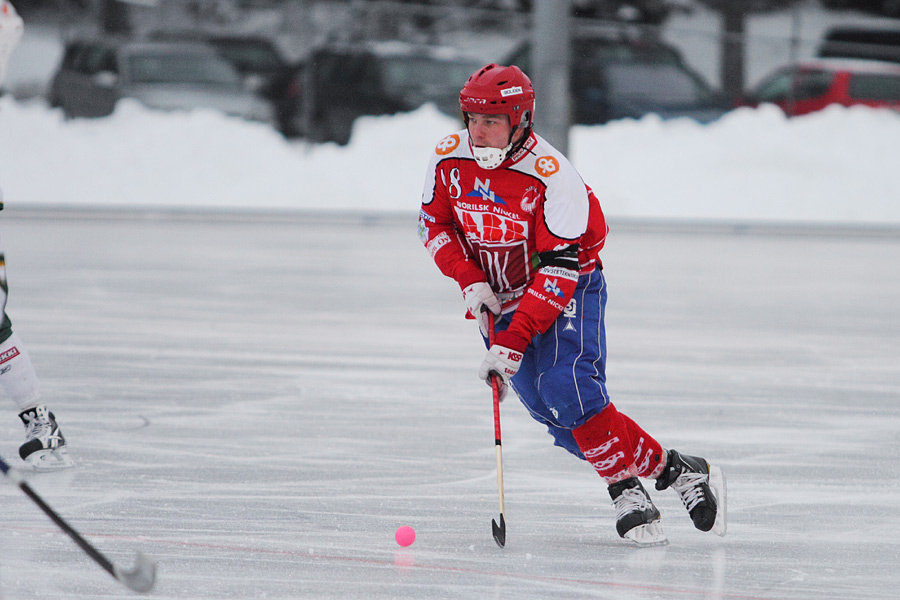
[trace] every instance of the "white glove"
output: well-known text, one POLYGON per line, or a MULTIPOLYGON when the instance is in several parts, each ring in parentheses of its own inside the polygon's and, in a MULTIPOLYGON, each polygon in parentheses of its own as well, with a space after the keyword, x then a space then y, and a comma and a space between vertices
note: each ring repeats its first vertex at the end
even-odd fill
POLYGON ((481 307, 484 307, 496 316, 500 316, 502 308, 499 300, 487 282, 476 282, 466 287, 463 291, 463 297, 468 310, 477 321, 483 337, 489 337, 489 330, 487 314, 481 307))
POLYGON ((488 350, 479 372, 479 377, 491 386, 491 374, 500 378, 500 390, 499 399, 502 401, 505 397, 507 392, 509 381, 518 371, 523 357, 522 353, 494 343, 488 350))

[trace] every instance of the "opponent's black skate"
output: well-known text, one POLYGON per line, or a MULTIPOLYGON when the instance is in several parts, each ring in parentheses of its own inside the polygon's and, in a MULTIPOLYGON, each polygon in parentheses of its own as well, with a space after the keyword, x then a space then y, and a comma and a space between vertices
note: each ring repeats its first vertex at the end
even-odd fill
POLYGON ((711 465, 703 458, 685 455, 669 449, 667 462, 662 474, 656 481, 655 487, 658 491, 670 487, 678 493, 696 528, 704 532, 710 531, 724 537, 726 530, 726 493, 724 476, 719 468, 711 465))
POLYGON ((36 470, 56 470, 70 467, 75 464, 69 456, 65 439, 61 433, 52 412, 48 411, 45 405, 41 404, 34 408, 22 411, 19 416, 26 428, 26 442, 20 446, 19 453, 21 458, 36 470))
POLYGON ((617 511, 616 524, 617 531, 620 536, 642 546, 667 545, 668 541, 660 526, 660 514, 642 485, 636 477, 632 477, 609 486, 608 490, 617 511))

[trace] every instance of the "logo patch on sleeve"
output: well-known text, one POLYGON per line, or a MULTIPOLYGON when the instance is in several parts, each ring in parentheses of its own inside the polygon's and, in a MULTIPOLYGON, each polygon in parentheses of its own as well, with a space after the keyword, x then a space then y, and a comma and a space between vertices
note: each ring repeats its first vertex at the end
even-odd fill
POLYGON ((439 234, 427 244, 427 249, 432 257, 443 247, 451 241, 450 237, 447 233, 443 232, 439 234))
POLYGON ((455 134, 452 134, 439 141, 434 151, 439 155, 444 156, 451 153, 459 146, 460 142, 459 136, 455 134))
POLYGON ((544 177, 549 177, 560 170, 560 166, 558 160, 554 157, 549 155, 536 158, 535 167, 538 173, 544 177))
POLYGON ((547 279, 544 283, 543 287, 545 291, 559 297, 563 297, 563 292, 559 287, 557 279, 547 279))

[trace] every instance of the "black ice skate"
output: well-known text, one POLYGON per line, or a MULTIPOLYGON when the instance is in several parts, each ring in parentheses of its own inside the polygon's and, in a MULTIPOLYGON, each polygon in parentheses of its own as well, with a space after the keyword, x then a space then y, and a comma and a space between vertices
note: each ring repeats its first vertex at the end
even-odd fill
POLYGON ((632 477, 609 486, 608 490, 617 511, 616 524, 617 531, 620 536, 642 546, 668 545, 668 541, 660 526, 660 514, 642 485, 636 477, 632 477))
POLYGON ((655 486, 658 491, 670 487, 677 492, 688 511, 696 528, 704 532, 709 531, 724 537, 726 531, 726 492, 724 476, 719 468, 711 465, 703 458, 684 455, 669 449, 667 461, 663 474, 657 479, 655 486))
POLYGON ((25 436, 27 441, 20 446, 19 453, 22 459, 36 470, 40 471, 54 470, 72 467, 74 463, 68 454, 65 438, 63 437, 52 413, 48 411, 45 405, 41 404, 34 408, 23 411, 19 415, 26 429, 25 436))

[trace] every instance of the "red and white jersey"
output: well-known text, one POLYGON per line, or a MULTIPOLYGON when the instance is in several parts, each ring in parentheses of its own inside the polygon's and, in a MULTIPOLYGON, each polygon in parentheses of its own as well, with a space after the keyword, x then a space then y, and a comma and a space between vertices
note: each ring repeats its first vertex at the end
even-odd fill
POLYGON ((509 331, 527 342, 550 326, 571 299, 579 275, 593 270, 598 264, 597 255, 604 243, 607 228, 599 203, 570 162, 546 141, 532 132, 523 147, 496 169, 487 171, 476 164, 471 150, 468 132, 463 130, 443 138, 436 146, 428 167, 423 193, 419 227, 420 238, 443 273, 456 280, 462 289, 478 281, 488 281, 503 304, 504 312, 516 311, 509 331))

